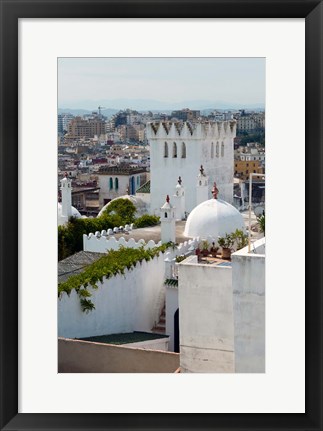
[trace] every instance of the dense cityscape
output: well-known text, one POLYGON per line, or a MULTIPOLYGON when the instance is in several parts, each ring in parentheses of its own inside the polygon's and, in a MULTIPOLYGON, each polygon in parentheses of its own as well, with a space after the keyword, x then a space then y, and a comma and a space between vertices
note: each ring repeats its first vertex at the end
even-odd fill
POLYGON ((150 180, 150 150, 145 126, 149 122, 188 122, 192 124, 199 122, 214 122, 236 120, 236 136, 234 140, 234 205, 238 208, 244 208, 248 199, 249 173, 260 173, 253 180, 253 202, 264 203, 264 180, 261 175, 265 173, 265 112, 260 109, 256 111, 244 110, 195 110, 185 109, 166 112, 140 112, 129 109, 118 111, 99 107, 92 112, 83 110, 59 110, 58 117, 58 193, 60 194, 60 181, 67 172, 72 181, 72 204, 82 215, 96 216, 102 207, 114 198, 128 194, 133 195, 150 180))

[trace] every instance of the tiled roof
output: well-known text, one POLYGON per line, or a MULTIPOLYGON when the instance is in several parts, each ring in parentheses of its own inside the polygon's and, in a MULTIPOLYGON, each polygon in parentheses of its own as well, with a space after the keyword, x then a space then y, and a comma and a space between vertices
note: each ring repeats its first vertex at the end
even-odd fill
POLYGON ((148 181, 142 185, 139 189, 136 190, 136 193, 150 193, 150 180, 148 181))
POLYGON ((91 264, 96 261, 102 257, 102 253, 80 251, 69 257, 65 259, 58 262, 58 283, 64 282, 73 275, 79 274, 83 271, 85 267, 91 264))

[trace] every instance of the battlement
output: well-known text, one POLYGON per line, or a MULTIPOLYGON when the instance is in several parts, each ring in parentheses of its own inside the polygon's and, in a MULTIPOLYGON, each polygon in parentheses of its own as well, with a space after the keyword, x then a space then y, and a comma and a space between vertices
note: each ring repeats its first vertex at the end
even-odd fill
POLYGON ((236 120, 230 120, 228 121, 208 121, 189 123, 191 122, 172 121, 148 122, 146 130, 148 139, 175 140, 179 139, 184 140, 191 139, 217 139, 225 137, 235 138, 236 134, 236 120))
POLYGON ((89 235, 83 234, 83 250, 85 251, 101 253, 105 253, 110 250, 118 250, 122 246, 124 247, 138 249, 136 248, 144 247, 144 249, 151 249, 160 246, 162 242, 155 243, 152 239, 146 243, 144 239, 140 239, 137 243, 132 237, 128 241, 123 237, 117 239, 111 235, 111 237, 107 236, 105 230, 104 233, 97 232, 94 234, 90 233, 89 235))

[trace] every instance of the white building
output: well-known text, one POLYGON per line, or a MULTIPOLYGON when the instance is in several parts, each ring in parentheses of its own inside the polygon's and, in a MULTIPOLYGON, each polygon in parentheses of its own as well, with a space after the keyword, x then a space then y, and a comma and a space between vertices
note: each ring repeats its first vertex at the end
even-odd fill
MULTIPOLYGON (((64 294, 59 300, 59 335, 65 337, 82 337, 132 331, 153 331, 157 323, 161 322, 162 310, 166 309, 166 333, 169 337, 169 349, 180 353, 180 364, 182 373, 211 372, 225 373, 242 372, 265 372, 265 238, 253 244, 250 252, 245 248, 233 254, 230 262, 215 255, 199 263, 195 250, 203 237, 222 235, 244 228, 242 216, 233 206, 217 198, 219 191, 215 183, 212 190, 214 198, 201 203, 191 213, 186 223, 184 234, 187 239, 178 246, 170 247, 165 254, 143 263, 124 273, 102 281, 98 289, 91 291, 96 308, 88 314, 82 312, 77 293, 73 290, 70 296, 64 294), (176 259, 182 255, 186 258, 177 264, 176 259), (188 236, 195 237, 189 241, 188 236)), ((162 242, 175 241, 175 228, 176 208, 171 205, 168 195, 165 204, 160 208, 161 222, 160 233, 162 242)), ((90 250, 102 253, 106 252, 107 247, 99 248, 100 244, 113 240, 98 235, 98 238, 86 237, 85 241, 91 241, 99 246, 90 250)), ((117 242, 125 247, 137 247, 139 243, 135 243, 130 232, 128 241, 121 237, 117 242)), ((145 247, 150 247, 150 243, 144 244, 145 240, 139 239, 145 247)), ((195 181, 195 196, 199 186, 195 181)), ((148 230, 138 229, 142 234, 148 230)))
POLYGON ((120 197, 128 193, 132 195, 134 194, 138 188, 146 182, 146 170, 143 168, 132 168, 127 165, 121 165, 117 166, 106 166, 101 168, 98 173, 98 187, 100 187, 99 201, 101 207, 108 203, 113 199, 120 197))
POLYGON ((193 124, 186 122, 161 122, 157 123, 151 122, 147 124, 147 136, 150 146, 151 198, 151 212, 159 215, 159 209, 163 203, 164 196, 171 193, 179 175, 182 179, 186 190, 185 211, 190 212, 196 205, 196 174, 202 164, 209 178, 209 197, 211 197, 211 188, 215 180, 220 188, 220 197, 231 204, 233 200, 233 175, 234 169, 233 140, 236 135, 236 121, 224 121, 222 122, 198 122, 193 124))

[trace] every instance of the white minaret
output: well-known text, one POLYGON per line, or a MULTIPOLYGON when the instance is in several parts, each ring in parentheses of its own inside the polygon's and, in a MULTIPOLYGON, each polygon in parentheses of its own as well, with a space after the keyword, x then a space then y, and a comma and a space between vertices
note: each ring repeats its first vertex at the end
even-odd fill
POLYGON ((72 186, 71 188, 72 181, 66 176, 60 181, 61 183, 61 195, 62 199, 61 203, 62 207, 62 218, 66 219, 67 222, 72 215, 72 186))
POLYGON ((179 176, 178 181, 178 182, 175 188, 175 193, 173 196, 174 201, 175 205, 175 214, 176 220, 181 220, 185 219, 185 203, 184 188, 182 185, 182 180, 179 176))
POLYGON ((201 164, 200 168, 200 172, 197 178, 196 197, 196 201, 197 199, 196 205, 198 205, 203 202, 209 199, 208 193, 209 185, 208 176, 205 174, 203 166, 201 164))
POLYGON ((175 231, 175 208, 170 203, 169 195, 167 195, 165 204, 161 207, 160 211, 161 229, 161 242, 164 243, 170 242, 170 241, 175 243, 176 236, 175 231))

